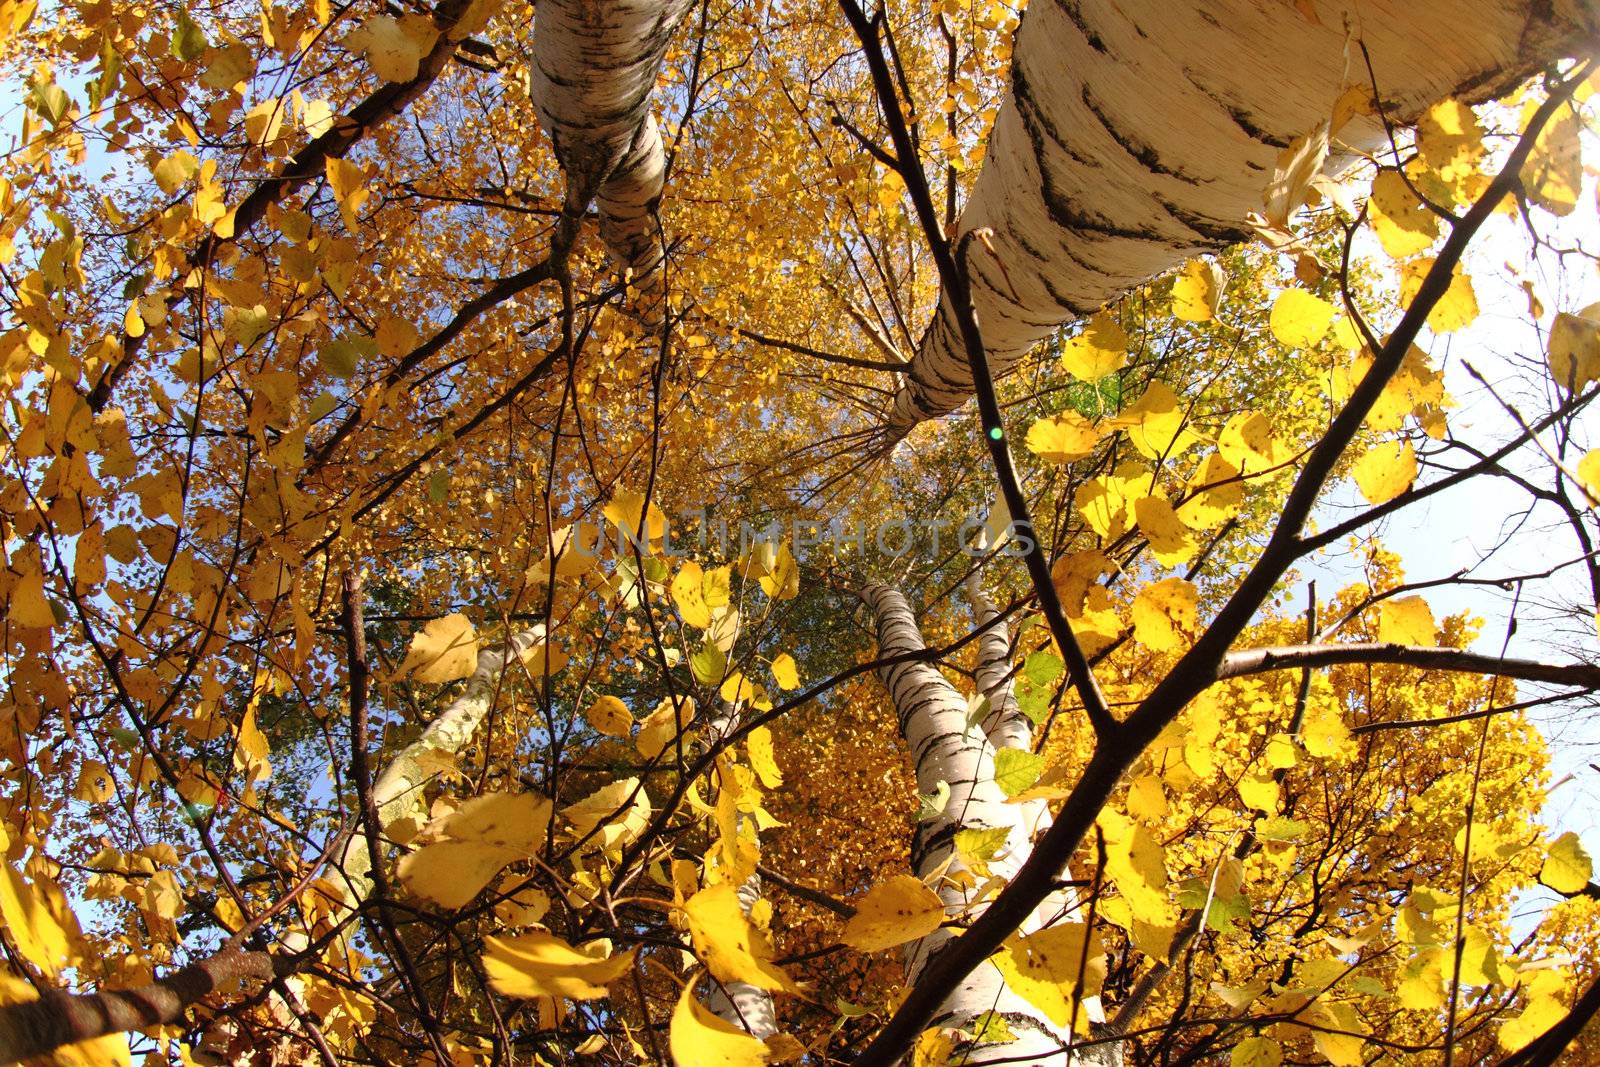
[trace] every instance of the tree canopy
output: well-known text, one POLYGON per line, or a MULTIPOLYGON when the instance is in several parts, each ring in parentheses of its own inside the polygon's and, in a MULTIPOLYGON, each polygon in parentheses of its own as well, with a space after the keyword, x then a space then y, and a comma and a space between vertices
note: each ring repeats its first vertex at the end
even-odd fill
POLYGON ((0 45, 15 136, 0 164, 0 542, 0 1061, 67 1064, 966 1064, 1549 1063, 1593 1054, 1600 997, 1600 893, 1583 836, 1546 798, 1596 787, 1578 732, 1600 691, 1600 442, 1584 420, 1600 384, 1594 5, 1293 0, 1217 5, 992 2, 810 6, 763 0, 439 0, 439 4, 0 2, 0 45), (1468 560, 1423 516, 1447 498, 1481 527, 1468 560))

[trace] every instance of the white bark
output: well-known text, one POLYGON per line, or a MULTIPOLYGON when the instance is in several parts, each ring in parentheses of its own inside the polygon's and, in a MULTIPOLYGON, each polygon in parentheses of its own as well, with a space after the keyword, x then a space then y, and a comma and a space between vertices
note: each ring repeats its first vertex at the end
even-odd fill
MULTIPOLYGON (((469 676, 463 689, 417 739, 396 754, 379 774, 372 787, 381 828, 404 815, 420 802, 421 791, 432 774, 422 764, 428 752, 437 751, 452 755, 462 751, 486 716, 500 690, 507 666, 544 639, 545 626, 537 625, 511 636, 502 646, 481 648, 473 674, 469 676)), ((329 919, 335 925, 343 922, 366 898, 372 887, 370 854, 357 812, 357 829, 330 860, 324 876, 339 886, 343 897, 329 919)), ((311 942, 310 930, 298 927, 282 937, 283 949, 289 956, 303 952, 311 942)), ((294 1013, 273 994, 273 1010, 291 1033, 294 1027, 294 1013)), ((292 997, 302 998, 303 982, 292 976, 285 981, 292 997)))
POLYGON ((535 17, 530 95, 567 177, 567 212, 576 217, 593 201, 597 203, 602 241, 619 264, 640 280, 653 273, 664 253, 654 213, 664 186, 665 160, 659 129, 649 109, 650 97, 672 34, 690 5, 686 0, 540 0, 535 17))
MULTIPOLYGON (((381 829, 415 808, 432 773, 422 763, 428 753, 436 751, 455 756, 466 746, 492 706, 502 686, 505 668, 545 638, 544 625, 537 625, 511 636, 502 646, 480 648, 474 671, 459 694, 424 730, 418 738, 395 755, 381 771, 371 787, 381 829)), ((364 900, 371 887, 370 855, 365 837, 358 828, 330 864, 330 874, 344 887, 345 903, 335 921, 364 900)))
MULTIPOLYGON (((745 1030, 753 1036, 764 1041, 777 1033, 775 1006, 770 992, 752 984, 738 981, 720 982, 712 980, 706 1004, 707 1008, 722 1019, 745 1030)), ((737 729, 739 724, 739 708, 723 701, 718 714, 707 723, 708 741, 715 741, 727 736, 737 729)), ((760 876, 752 873, 735 891, 743 914, 748 918, 761 892, 760 876)), ((736 818, 735 828, 742 828, 751 817, 741 812, 736 818)))
MULTIPOLYGON (((975 244, 970 264, 974 303, 993 375, 1003 375, 1038 341, 1196 253, 1213 251, 1245 239, 1244 216, 1265 206, 1265 190, 1281 150, 1328 119, 1344 86, 1369 84, 1357 40, 1368 47, 1385 112, 1399 123, 1413 120, 1430 104, 1453 95, 1479 101, 1501 92, 1580 43, 1579 17, 1596 26, 1594 0, 1568 0, 1550 5, 1507 0, 1315 0, 1316 23, 1286 0, 1174 3, 1167 0, 1050 0, 1029 5, 1015 37, 1011 89, 996 119, 980 175, 958 224, 962 234, 989 227, 996 256, 975 244)), ((968 361, 944 297, 891 404, 887 422, 896 433, 957 408, 973 391, 968 361)), ((1376 119, 1360 119, 1341 131, 1344 142, 1376 149, 1385 135, 1376 119)), ((1335 153, 1323 169, 1332 173, 1350 165, 1353 155, 1335 153)))
MULTIPOLYGON (((967 726, 967 701, 931 664, 909 661, 880 670, 896 711, 901 733, 911 751, 919 793, 933 794, 948 783, 949 798, 940 814, 919 823, 912 851, 912 870, 924 879, 943 869, 947 875, 935 888, 950 915, 974 916, 984 910, 974 891, 961 885, 971 873, 954 850, 954 835, 964 829, 1005 828, 1009 834, 1005 852, 990 865, 991 876, 1009 879, 1030 855, 1034 830, 1049 822, 1045 805, 1009 804, 994 780, 994 744, 990 734, 967 726)), ((1072 1036, 1008 987, 1000 971, 987 962, 968 975, 940 1008, 931 1025, 962 1028, 989 1010, 1004 1016, 1017 1040, 1002 1044, 965 1046, 958 1050, 963 1064, 1063 1064, 1072 1036)), ((1006 745, 1029 734, 1004 676, 1009 669, 1009 639, 1002 625, 983 638, 979 683, 990 696, 992 709, 984 724, 1006 745)), ((891 588, 874 585, 863 590, 862 597, 875 616, 880 657, 891 657, 926 648, 905 596, 891 588)), ((908 982, 914 982, 933 953, 953 936, 944 928, 908 947, 905 963, 908 982)), ((1052 897, 1023 924, 1024 933, 1060 918, 1071 902, 1052 897)), ((1120 1064, 1120 1055, 1116 1051, 1073 1054, 1073 1064, 1120 1064)), ((992 619, 995 611, 985 599, 974 612, 992 619)), ((1085 1002, 1086 1011, 1098 1008, 1085 1002)))

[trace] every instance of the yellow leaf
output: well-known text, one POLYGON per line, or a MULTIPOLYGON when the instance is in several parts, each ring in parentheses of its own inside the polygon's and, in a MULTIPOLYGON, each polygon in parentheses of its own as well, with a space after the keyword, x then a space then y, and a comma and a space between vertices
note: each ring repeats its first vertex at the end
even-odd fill
POLYGON ((106 765, 98 761, 86 760, 81 766, 73 794, 78 799, 88 803, 102 803, 110 799, 114 793, 113 784, 109 770, 106 765))
POLYGON ((1586 453, 1577 465, 1576 474, 1591 506, 1600 506, 1600 449, 1593 449, 1586 453))
POLYGON ((685 983, 672 1016, 669 1032, 669 1046, 674 1063, 679 1067, 761 1067, 774 1061, 766 1045, 741 1028, 720 1018, 699 1004, 693 996, 693 982, 685 983))
POLYGON ((874 952, 919 939, 938 929, 945 917, 944 904, 934 892, 914 876, 904 874, 895 876, 875 886, 856 903, 857 913, 847 921, 839 937, 843 942, 865 952, 874 952))
POLYGON ((337 201, 341 215, 347 227, 352 229, 356 227, 360 210, 370 195, 370 191, 366 186, 366 175, 360 166, 345 159, 330 156, 326 161, 325 170, 329 185, 337 201))
POLYGON ((704 572, 698 563, 690 561, 683 565, 673 579, 670 588, 672 598, 686 624, 697 629, 704 629, 710 626, 712 620, 711 611, 704 594, 704 572))
POLYGON ((1369 450, 1352 466, 1352 475, 1362 495, 1369 503, 1380 504, 1398 497, 1410 488, 1418 475, 1418 466, 1414 450, 1409 441, 1400 440, 1382 443, 1369 450))
POLYGON ((626 705, 620 698, 610 694, 602 696, 591 706, 586 714, 587 721, 600 733, 616 737, 627 737, 631 731, 633 719, 626 705))
POLYGON ((648 542, 655 542, 661 539, 666 529, 666 516, 653 502, 646 509, 644 495, 618 488, 602 510, 602 514, 618 528, 624 539, 618 542, 625 550, 625 554, 631 555, 635 544, 642 550, 649 551, 640 530, 647 530, 648 542))
POLYGON ((752 924, 742 909, 735 885, 724 882, 702 889, 685 903, 684 909, 695 951, 714 977, 725 982, 743 982, 766 990, 799 993, 799 988, 781 969, 771 962, 771 949, 761 931, 752 924))
POLYGON ((1239 1042, 1230 1053, 1229 1067, 1279 1067, 1283 1061, 1282 1049, 1278 1042, 1264 1036, 1252 1036, 1239 1042))
POLYGON ((1563 834, 1552 843, 1539 873, 1539 881, 1564 896, 1571 896, 1583 892, 1593 874, 1592 860, 1578 835, 1570 831, 1563 834))
MULTIPOLYGON (((1426 321, 1430 329, 1437 334, 1454 332, 1472 323, 1480 312, 1470 278, 1463 274, 1458 262, 1452 270, 1448 287, 1428 313, 1426 321)), ((1422 257, 1406 262, 1401 268, 1400 291, 1401 304, 1408 306, 1413 301, 1423 281, 1435 264, 1434 257, 1422 257)))
POLYGON ((460 612, 430 621, 412 637, 406 658, 395 671, 396 680, 413 675, 417 681, 428 683, 442 683, 464 678, 472 674, 476 666, 478 654, 478 640, 470 620, 460 612))
POLYGON ((43 591, 43 576, 37 573, 22 574, 13 586, 9 598, 8 617, 15 626, 26 628, 46 628, 55 625, 55 616, 43 591))
POLYGON ((257 701, 252 700, 240 722, 233 758, 235 768, 247 774, 253 782, 270 776, 271 768, 267 758, 269 751, 268 743, 258 726, 256 720, 257 701))
POLYGON ((1102 312, 1093 316, 1084 330, 1063 346, 1060 358, 1061 366, 1072 376, 1089 381, 1095 381, 1122 368, 1127 362, 1128 337, 1110 313, 1102 312))
POLYGON ((1058 923, 1028 935, 1009 937, 991 961, 1004 976, 1009 987, 1039 1010, 1056 1025, 1082 1030, 1088 1020, 1082 999, 1099 995, 1106 975, 1106 957, 1097 937, 1089 936, 1084 923, 1058 923), (1079 1018, 1072 1020, 1072 1005, 1076 998, 1079 1018))
POLYGON ((1173 577, 1144 586, 1134 599, 1131 610, 1135 639, 1155 652, 1172 651, 1181 648, 1196 630, 1198 593, 1194 584, 1180 577, 1173 577))
POLYGON ((791 691, 799 687, 800 683, 796 661, 787 653, 781 653, 771 661, 771 669, 776 683, 780 690, 791 691))
POLYGON ((782 774, 776 760, 771 731, 767 727, 759 726, 751 730, 746 740, 750 763, 766 789, 778 789, 783 783, 782 774))
POLYGON ((799 593, 799 567, 786 542, 776 547, 772 559, 766 562, 765 571, 759 578, 760 586, 769 597, 779 600, 793 599, 799 593))
POLYGON ((1110 807, 1102 810, 1097 820, 1106 841, 1106 874, 1116 886, 1129 909, 1132 918, 1155 925, 1164 925, 1172 919, 1173 909, 1168 897, 1164 850, 1145 827, 1110 807))
POLYGON ((396 316, 387 316, 380 320, 374 334, 374 340, 380 354, 394 358, 400 358, 411 352, 417 345, 420 336, 417 327, 407 319, 396 316))
POLYGON ((1207 529, 1220 524, 1237 513, 1243 501, 1244 483, 1237 480, 1241 471, 1217 451, 1207 456, 1206 460, 1190 479, 1187 486, 1190 495, 1177 508, 1179 520, 1192 529, 1207 529))
POLYGON ((604 942, 591 943, 580 950, 545 930, 507 938, 487 937, 482 961, 492 987, 503 995, 520 998, 557 997, 580 1000, 598 999, 607 995, 605 985, 628 973, 634 957, 631 950, 615 956, 609 955, 609 944, 604 942))
POLYGON ((1033 423, 1027 434, 1026 444, 1030 451, 1050 463, 1065 463, 1090 456, 1101 434, 1089 421, 1074 411, 1068 410, 1056 415, 1040 419, 1033 423))
POLYGON ((244 121, 247 138, 255 147, 264 149, 276 142, 279 138, 286 106, 283 100, 269 97, 255 105, 246 115, 244 121))
POLYGON ((421 60, 431 51, 438 39, 438 32, 429 18, 416 14, 408 14, 398 19, 385 15, 375 16, 365 22, 345 39, 346 47, 364 52, 374 71, 384 80, 392 82, 407 82, 417 77, 421 60))
POLYGON ((1215 260, 1196 259, 1189 262, 1173 283, 1171 292, 1172 310, 1175 317, 1188 321, 1201 322, 1211 320, 1217 310, 1226 280, 1225 274, 1215 260))
POLYGON ((1583 171, 1580 138, 1583 128, 1583 119, 1569 108, 1542 130, 1520 174, 1524 189, 1530 199, 1554 214, 1561 216, 1570 215, 1576 207, 1582 185, 1583 171))
POLYGON ((1509 1053, 1523 1048, 1564 1018, 1567 1014, 1567 977, 1561 970, 1543 969, 1528 975, 1518 975, 1524 982, 1525 1009, 1522 1014, 1506 1022, 1498 1031, 1498 1043, 1509 1053))
POLYGON ((653 809, 647 794, 637 778, 627 778, 602 787, 583 799, 563 809, 561 814, 571 823, 573 836, 584 839, 598 828, 599 833, 589 841, 589 848, 604 851, 624 846, 637 839, 648 825, 653 809))
POLYGON ((1252 811, 1261 811, 1270 814, 1276 813, 1279 807, 1280 789, 1278 784, 1270 775, 1258 774, 1246 774, 1238 782, 1236 788, 1245 807, 1252 811))
POLYGON ((0 829, 0 915, 13 942, 22 956, 50 977, 55 977, 69 958, 71 942, 77 934, 76 923, 52 885, 29 885, 4 856, 9 842, 0 829))
POLYGON ((1430 607, 1423 597, 1414 595, 1405 597, 1386 599, 1379 604, 1378 637, 1379 642, 1408 645, 1437 646, 1435 621, 1430 607))
POLYGON ((675 743, 682 730, 688 726, 694 715, 694 701, 687 697, 679 697, 675 710, 673 698, 669 696, 663 699, 653 711, 643 721, 635 743, 638 750, 646 759, 654 759, 671 744, 675 743))
POLYGON ((1151 551, 1162 566, 1171 567, 1184 563, 1193 555, 1196 545, 1171 504, 1164 497, 1152 496, 1135 500, 1134 509, 1138 527, 1148 540, 1151 551))
POLYGON ((1107 423, 1108 428, 1126 429, 1128 439, 1139 453, 1152 460, 1175 456, 1203 439, 1187 427, 1187 411, 1180 399, 1167 384, 1158 380, 1151 383, 1137 401, 1118 416, 1107 423))
POLYGON ((1281 293, 1274 302, 1269 318, 1269 326, 1275 338, 1287 347, 1304 349, 1313 347, 1326 333, 1334 315, 1334 305, 1301 289, 1287 289, 1281 293))
POLYGON ((1581 390, 1590 382, 1600 380, 1600 302, 1585 308, 1576 314, 1558 313, 1552 325, 1548 339, 1548 360, 1554 381, 1559 386, 1574 391, 1581 390))
POLYGON ((544 843, 552 806, 548 799, 529 793, 493 793, 470 799, 456 810, 429 824, 415 840, 429 842, 401 859, 397 870, 401 881, 414 893, 453 911, 469 903, 507 864, 534 855, 544 843))
POLYGON ((925 1030, 920 1034, 913 1048, 913 1059, 911 1067, 949 1067, 954 1048, 953 1031, 945 1028, 934 1027, 925 1030))
POLYGON ((1439 219, 1419 201, 1400 172, 1384 168, 1374 180, 1369 203, 1369 213, 1378 237, 1388 255, 1399 261, 1428 249, 1437 237, 1439 219))
POLYGON ((1238 472, 1258 472, 1277 465, 1287 457, 1287 450, 1274 438, 1270 421, 1259 412, 1242 411, 1229 418, 1218 438, 1218 454, 1238 472))
POLYGON ((556 528, 552 533, 550 547, 545 557, 528 569, 526 575, 529 581, 541 585, 549 585, 552 573, 559 579, 575 578, 587 572, 597 564, 601 543, 601 531, 595 526, 585 522, 556 528))

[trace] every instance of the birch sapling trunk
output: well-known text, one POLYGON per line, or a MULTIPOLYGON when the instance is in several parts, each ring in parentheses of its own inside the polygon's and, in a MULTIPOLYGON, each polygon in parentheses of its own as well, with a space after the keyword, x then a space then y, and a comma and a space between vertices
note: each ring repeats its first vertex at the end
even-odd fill
MULTIPOLYGON (((1027 721, 1017 708, 1007 680, 1011 647, 1003 625, 985 636, 980 683, 989 692, 991 708, 983 727, 968 724, 968 701, 932 664, 913 661, 897 663, 880 670, 914 763, 918 792, 926 796, 950 790, 941 811, 919 822, 912 849, 912 871, 921 879, 941 875, 935 889, 951 917, 982 913, 981 890, 987 878, 977 876, 955 851, 955 835, 963 830, 1004 828, 1008 843, 990 867, 990 877, 1008 878, 1029 857, 1034 823, 1049 812, 1010 803, 994 781, 994 743, 987 729, 1006 745, 1029 736, 1027 721)), ((1013 991, 993 963, 985 963, 967 976, 944 1003, 932 1025, 971 1030, 974 1021, 990 1011, 1004 1018, 1016 1040, 998 1044, 971 1041, 958 1046, 955 1053, 963 1064, 1062 1064, 1072 1045, 1072 1034, 1013 991)), ((905 596, 890 587, 871 584, 861 594, 875 618, 881 658, 923 651, 926 647, 905 596)), ((908 946, 905 957, 907 983, 914 983, 928 961, 953 935, 943 928, 908 946)), ((1025 923, 1024 931, 1061 917, 1070 902, 1053 898, 1025 923)), ((1100 1054, 1071 1054, 1072 1063, 1111 1064, 1121 1060, 1100 1054)))
MULTIPOLYGON (((745 1030, 753 1036, 764 1041, 778 1032, 773 998, 768 991, 749 983, 737 981, 720 982, 711 978, 706 1007, 722 1019, 745 1030)), ((714 743, 736 731, 740 722, 740 706, 723 700, 716 715, 709 720, 706 727, 706 743, 714 743)), ((736 894, 742 912, 748 919, 761 892, 760 875, 752 874, 737 887, 736 894)), ((741 830, 753 816, 741 812, 736 818, 736 827, 741 830)))

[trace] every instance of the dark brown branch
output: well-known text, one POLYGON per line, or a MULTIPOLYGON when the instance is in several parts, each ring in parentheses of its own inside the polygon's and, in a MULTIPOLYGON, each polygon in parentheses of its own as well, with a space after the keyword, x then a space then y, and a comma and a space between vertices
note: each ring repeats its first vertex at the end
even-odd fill
POLYGON ((1280 669, 1315 668, 1352 663, 1387 663, 1428 669, 1500 675, 1527 681, 1600 689, 1600 665, 1581 663, 1562 664, 1502 657, 1460 649, 1371 642, 1333 645, 1317 644, 1291 645, 1252 649, 1228 653, 1216 674, 1218 680, 1252 675, 1280 669))

